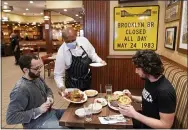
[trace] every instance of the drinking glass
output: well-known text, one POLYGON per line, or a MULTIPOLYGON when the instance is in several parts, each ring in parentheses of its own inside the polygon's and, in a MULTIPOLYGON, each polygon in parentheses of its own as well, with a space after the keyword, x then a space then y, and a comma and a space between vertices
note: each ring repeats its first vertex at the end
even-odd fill
POLYGON ((105 85, 107 100, 108 98, 109 100, 109 97, 112 93, 112 85, 110 84, 109 84, 105 85))
POLYGON ((84 105, 85 117, 85 121, 89 122, 93 120, 92 119, 93 105, 91 104, 86 102, 84 105))

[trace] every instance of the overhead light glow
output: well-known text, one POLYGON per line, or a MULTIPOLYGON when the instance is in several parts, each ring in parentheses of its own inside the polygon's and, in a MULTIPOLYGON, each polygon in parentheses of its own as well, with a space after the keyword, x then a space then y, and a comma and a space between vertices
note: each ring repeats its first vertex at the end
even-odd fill
POLYGON ((33 1, 30 1, 30 3, 33 3, 33 1))
POLYGON ((13 6, 4 5, 5 6, 2 6, 3 13, 4 12, 11 12, 13 10, 13 6))
POLYGON ((68 9, 64 9, 65 13, 67 10, 68 9))
POLYGON ((42 11, 40 14, 43 15, 42 11))
POLYGON ((75 15, 78 16, 78 14, 75 15))
POLYGON ((3 3, 6 5, 8 5, 8 3, 6 2, 3 3))
POLYGON ((48 16, 44 16, 44 20, 49 20, 50 17, 48 16))
POLYGON ((8 21, 8 17, 2 17, 2 21, 8 21))
POLYGON ((26 15, 26 13, 23 13, 23 15, 26 15))
POLYGON ((27 11, 30 9, 26 8, 27 11))

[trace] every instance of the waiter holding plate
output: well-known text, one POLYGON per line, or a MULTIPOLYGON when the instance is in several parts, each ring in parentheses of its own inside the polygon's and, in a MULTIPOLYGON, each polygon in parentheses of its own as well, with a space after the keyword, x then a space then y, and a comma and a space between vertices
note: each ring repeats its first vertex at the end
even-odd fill
POLYGON ((60 47, 57 54, 56 59, 54 73, 54 78, 58 87, 61 91, 62 92, 64 92, 65 88, 77 88, 83 91, 90 89, 91 85, 91 72, 89 68, 90 63, 94 62, 99 63, 102 65, 106 65, 106 62, 101 59, 96 53, 94 48, 87 38, 83 37, 77 37, 77 33, 76 32, 73 28, 69 27, 67 28, 66 28, 62 31, 62 35, 64 42, 60 47))

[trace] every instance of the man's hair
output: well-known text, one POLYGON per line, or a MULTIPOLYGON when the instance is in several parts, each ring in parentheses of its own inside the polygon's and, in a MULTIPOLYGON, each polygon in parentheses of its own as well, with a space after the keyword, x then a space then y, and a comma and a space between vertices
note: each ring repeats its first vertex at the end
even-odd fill
POLYGON ((28 55, 24 55, 20 57, 19 61, 19 65, 22 71, 23 71, 23 68, 27 68, 30 69, 31 65, 32 58, 33 59, 38 60, 39 59, 36 55, 32 54, 26 54, 28 55))
POLYGON ((140 50, 142 51, 137 51, 135 55, 133 56, 132 60, 134 64, 137 68, 142 68, 144 72, 153 76, 156 78, 160 76, 163 72, 164 70, 163 63, 161 61, 160 56, 153 51, 151 50, 140 50))

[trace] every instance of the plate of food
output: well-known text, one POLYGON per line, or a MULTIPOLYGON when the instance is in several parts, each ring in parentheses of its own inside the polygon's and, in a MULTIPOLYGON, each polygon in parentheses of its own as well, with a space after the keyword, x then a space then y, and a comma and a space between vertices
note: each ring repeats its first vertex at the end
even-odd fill
POLYGON ((90 89, 91 90, 85 90, 84 93, 89 97, 93 97, 97 95, 98 93, 98 91, 90 89))
POLYGON ((123 95, 125 94, 121 91, 116 91, 112 94, 114 94, 117 95, 115 94, 119 95, 123 95))
POLYGON ((127 105, 131 104, 132 101, 128 96, 124 95, 119 95, 117 99, 117 94, 116 96, 112 95, 112 99, 111 97, 108 102, 108 106, 112 109, 117 111, 120 103, 122 105, 127 105), (116 98, 113 98, 114 97, 116 98))
POLYGON ((97 63, 91 63, 90 66, 95 67, 101 67, 106 65, 107 64, 97 63))
POLYGON ((87 101, 87 95, 85 93, 78 89, 71 88, 69 89, 65 89, 66 95, 65 93, 64 99, 72 103, 83 103, 87 101))
POLYGON ((94 101, 94 102, 99 103, 103 106, 103 107, 107 105, 107 103, 106 99, 102 98, 96 98, 94 101))

